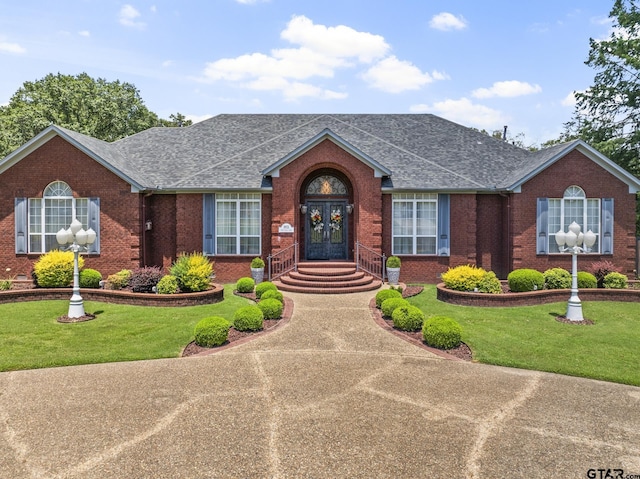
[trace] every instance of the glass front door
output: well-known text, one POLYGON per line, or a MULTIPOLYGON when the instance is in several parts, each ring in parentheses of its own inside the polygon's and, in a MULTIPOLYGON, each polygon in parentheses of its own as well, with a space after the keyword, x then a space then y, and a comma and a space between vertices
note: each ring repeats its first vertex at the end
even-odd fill
POLYGON ((347 260, 346 201, 310 200, 306 202, 307 208, 307 224, 305 230, 306 260, 347 260))

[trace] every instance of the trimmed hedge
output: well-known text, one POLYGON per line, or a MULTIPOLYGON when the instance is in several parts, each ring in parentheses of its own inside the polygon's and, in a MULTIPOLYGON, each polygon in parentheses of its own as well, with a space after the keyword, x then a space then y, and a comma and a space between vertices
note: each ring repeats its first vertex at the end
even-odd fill
POLYGON ((262 310, 258 306, 252 305, 242 307, 235 311, 233 325, 236 330, 241 331, 256 331, 263 328, 263 318, 264 318, 262 310))
POLYGON ((196 344, 202 347, 213 347, 222 345, 228 339, 228 333, 231 326, 230 322, 224 318, 216 316, 205 318, 197 323, 194 330, 196 344))
POLYGON ((91 288, 95 289, 100 288, 100 282, 102 281, 102 277, 101 273, 94 269, 88 268, 79 272, 79 284, 81 288, 91 288))
POLYGON ((240 293, 249 293, 253 292, 255 285, 255 281, 250 277, 242 277, 237 281, 236 286, 236 290, 240 293))
POLYGON ((566 289, 571 288, 571 284, 572 280, 571 275, 569 272, 562 268, 552 268, 547 270, 543 273, 545 280, 545 287, 548 289, 566 289))
POLYGON ((399 307, 411 304, 404 298, 393 297, 387 299, 382 302, 381 307, 382 314, 386 317, 391 318, 394 310, 399 307))
POLYGON ((604 278, 603 283, 605 288, 610 289, 624 289, 628 287, 628 280, 626 276, 620 273, 616 272, 612 272, 607 274, 604 278))
POLYGON ((423 338, 427 345, 440 349, 451 349, 457 347, 461 341, 462 328, 456 321, 451 318, 444 316, 433 316, 424 321, 422 328, 423 338))
POLYGON ((175 294, 179 292, 179 288, 178 281, 176 277, 172 275, 166 275, 161 278, 156 287, 158 294, 175 294))
POLYGON ((507 280, 509 288, 512 292, 525 292, 537 290, 541 290, 544 288, 545 280, 544 275, 539 271, 532 269, 523 268, 521 269, 517 269, 508 274, 507 280))
POLYGON ((256 298, 259 299, 262 297, 262 294, 269 290, 277 290, 277 286, 273 283, 268 281, 264 281, 259 284, 255 287, 255 290, 256 298))
POLYGON ((592 274, 588 272, 581 271, 577 273, 577 278, 578 288, 582 289, 597 288, 597 278, 592 274))
POLYGON ((132 271, 127 269, 123 269, 118 272, 108 276, 107 281, 110 287, 115 290, 119 290, 125 288, 129 285, 129 281, 132 273, 132 271))
POLYGON ((268 299, 262 300, 256 305, 262 312, 265 319, 278 319, 282 316, 283 310, 283 305, 278 299, 272 298, 274 299, 268 299))
MULTIPOLYGON (((50 288, 65 287, 69 285, 73 282, 74 265, 74 253, 70 251, 65 251, 53 250, 44 254, 38 259, 34 265, 34 272, 38 287, 50 288)), ((80 270, 84 265, 84 258, 79 255, 78 262, 78 266, 80 270)))
POLYGON ((418 331, 422 326, 425 319, 424 313, 416 306, 409 305, 405 306, 399 306, 393 311, 392 316, 393 324, 395 328, 406 331, 418 331))
POLYGON ((283 293, 277 290, 273 289, 269 289, 262 294, 260 300, 263 301, 267 299, 276 299, 282 303, 284 303, 284 300, 283 293))
POLYGON ((385 289, 378 292, 375 297, 376 306, 379 310, 382 304, 386 299, 393 298, 402 298, 402 293, 394 289, 385 289))

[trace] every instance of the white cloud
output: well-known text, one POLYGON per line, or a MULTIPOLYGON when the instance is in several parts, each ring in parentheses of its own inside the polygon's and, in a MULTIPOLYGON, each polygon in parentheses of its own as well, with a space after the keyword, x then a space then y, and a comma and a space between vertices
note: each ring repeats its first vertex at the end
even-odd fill
POLYGON ((167 68, 172 66, 176 63, 172 60, 166 60, 162 62, 161 66, 165 68, 167 68))
POLYGON ((119 13, 119 23, 124 26, 136 28, 143 28, 147 25, 145 23, 137 20, 141 15, 139 11, 131 5, 125 4, 121 9, 119 13))
POLYGON ((472 96, 476 98, 507 97, 514 97, 538 93, 542 91, 542 89, 538 84, 533 85, 526 82, 514 81, 503 81, 499 82, 495 82, 490 88, 480 88, 473 91, 472 96))
POLYGON ((382 36, 376 35, 366 32, 360 32, 342 24, 335 27, 329 27, 322 25, 315 25, 311 20, 304 16, 294 16, 280 36, 293 44, 301 45, 317 53, 336 58, 348 58, 353 57, 364 63, 368 63, 385 55, 390 48, 382 36))
POLYGON ((191 120, 193 124, 198 123, 205 120, 213 117, 214 115, 209 114, 199 115, 194 115, 186 114, 184 119, 191 120))
POLYGON ((26 53, 26 48, 23 47, 17 43, 5 42, 0 42, 0 52, 6 53, 17 54, 22 54, 26 53))
POLYGON ((441 12, 430 19, 429 26, 432 28, 443 31, 460 30, 467 28, 468 24, 467 20, 461 15, 456 16, 450 13, 446 12, 441 12))
POLYGON ((87 30, 83 30, 78 32, 78 35, 85 37, 90 37, 90 32, 87 30))
POLYGON ((363 79, 373 87, 389 93, 399 93, 408 90, 417 90, 427 84, 439 79, 445 78, 447 76, 435 71, 433 76, 426 72, 423 72, 411 62, 398 60, 395 56, 390 56, 373 65, 368 71, 363 74, 363 79))
POLYGON ((491 131, 496 128, 496 125, 502 125, 507 124, 509 118, 501 112, 479 104, 475 104, 470 100, 464 97, 457 100, 448 99, 440 102, 436 102, 431 106, 424 104, 414 105, 410 107, 410 111, 416 113, 433 113, 437 115, 466 126, 471 126, 491 131))
POLYGON ((576 100, 575 93, 577 92, 570 92, 566 97, 561 100, 561 104, 562 106, 573 107, 576 105, 576 100))

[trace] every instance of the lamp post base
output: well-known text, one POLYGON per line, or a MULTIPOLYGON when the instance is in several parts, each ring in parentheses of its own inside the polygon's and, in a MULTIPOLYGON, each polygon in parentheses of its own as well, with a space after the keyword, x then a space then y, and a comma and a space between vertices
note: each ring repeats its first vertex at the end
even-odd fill
POLYGON ((85 316, 84 304, 83 303, 83 298, 79 295, 74 294, 70 300, 68 312, 68 318, 79 318, 85 316))
POLYGON ((582 305, 580 300, 577 296, 573 297, 573 296, 569 299, 567 307, 566 318, 572 321, 584 321, 582 310, 582 305))

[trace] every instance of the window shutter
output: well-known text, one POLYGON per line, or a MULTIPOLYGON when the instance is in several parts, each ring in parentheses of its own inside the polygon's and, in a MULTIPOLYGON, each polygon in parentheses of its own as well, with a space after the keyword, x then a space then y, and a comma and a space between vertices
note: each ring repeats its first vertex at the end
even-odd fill
POLYGON ((537 201, 537 254, 548 254, 548 198, 538 198, 537 201))
POLYGON ((203 194, 203 255, 215 255, 214 247, 215 248, 214 234, 215 208, 215 194, 203 194))
POLYGON ((440 256, 450 256, 450 194, 438 194, 438 221, 437 254, 440 256))
POLYGON ((601 254, 613 254, 613 241, 614 219, 614 198, 603 198, 601 201, 602 227, 601 254))
POLYGON ((15 198, 14 217, 15 215, 15 254, 25 254, 28 252, 27 247, 27 198, 15 198))
POLYGON ((88 252, 91 254, 100 254, 100 198, 94 197, 90 197, 88 203, 88 226, 93 229, 96 233, 96 239, 94 243, 90 246, 88 252))

